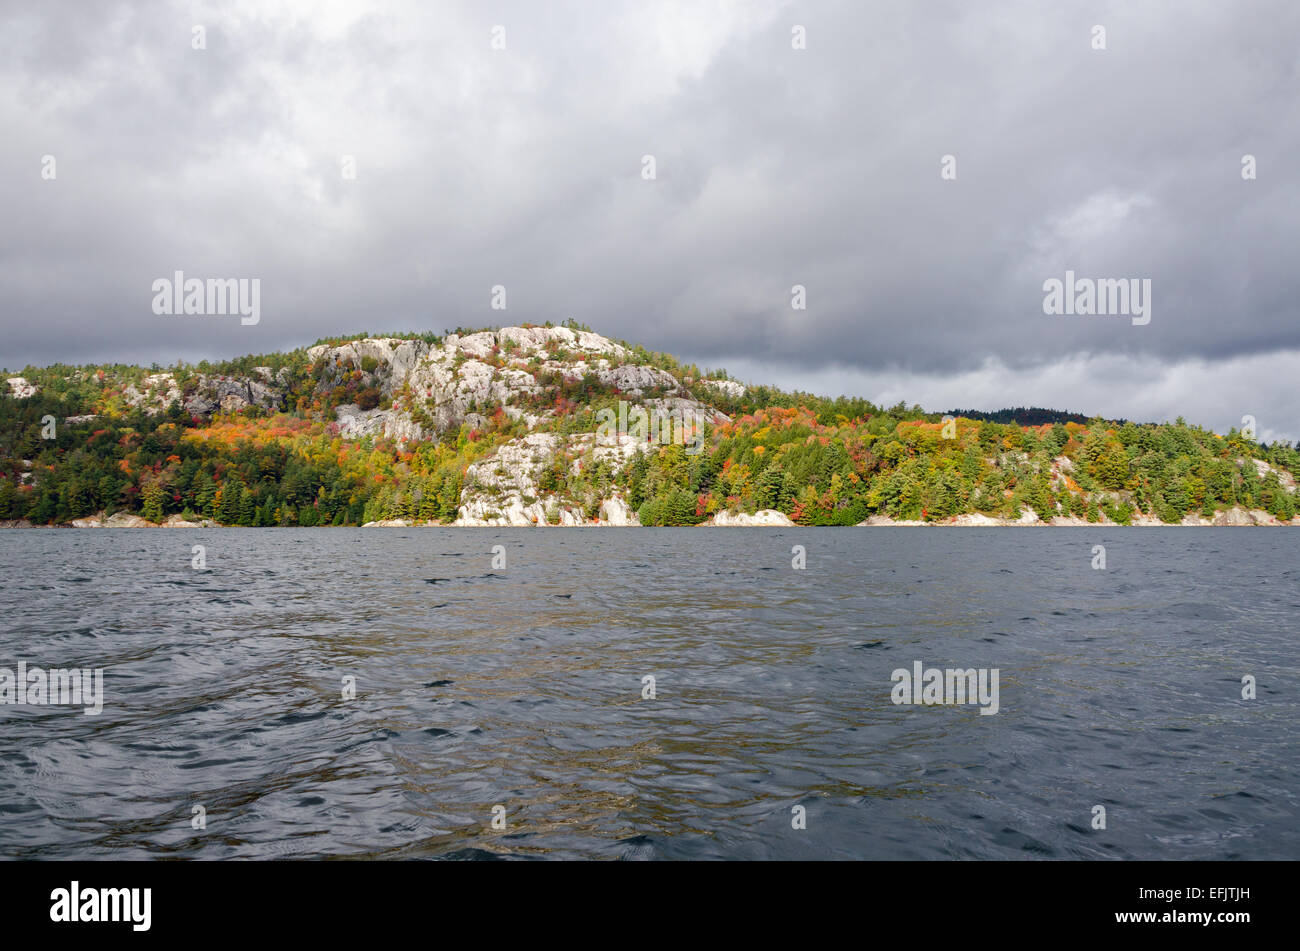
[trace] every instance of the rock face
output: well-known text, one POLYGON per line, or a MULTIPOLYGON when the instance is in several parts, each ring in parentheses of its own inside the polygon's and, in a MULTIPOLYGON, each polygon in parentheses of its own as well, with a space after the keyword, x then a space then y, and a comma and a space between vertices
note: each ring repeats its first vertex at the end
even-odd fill
POLYGON ((719 512, 705 524, 716 527, 792 527, 796 524, 782 513, 776 510, 767 509, 757 511, 753 514, 725 511, 719 512))
POLYGON ((650 366, 628 364, 610 369, 602 369, 597 372, 597 377, 603 385, 615 387, 623 393, 632 396, 642 396, 645 390, 660 388, 671 391, 679 390, 679 385, 675 377, 663 370, 650 366))
POLYGON ((459 526, 502 527, 529 527, 537 525, 546 517, 545 509, 539 502, 526 506, 518 496, 512 496, 497 502, 480 498, 474 499, 460 507, 457 518, 452 524, 459 526))
POLYGON ((155 414, 165 411, 169 406, 181 399, 181 391, 172 374, 164 372, 150 375, 144 378, 140 389, 134 384, 129 384, 124 388, 123 395, 127 403, 134 407, 143 407, 147 413, 155 414))
POLYGON ((1239 506, 1216 513, 1212 523, 1216 526, 1247 526, 1255 524, 1248 512, 1239 506))
POLYGON ((602 502, 600 512, 602 523, 611 526, 621 527, 640 526, 640 522, 636 513, 631 511, 623 499, 617 495, 602 502))
POLYGON ((576 473, 585 465, 591 465, 604 460, 617 467, 638 451, 637 446, 627 444, 609 447, 595 446, 591 434, 580 434, 567 442, 555 434, 540 432, 529 434, 505 444, 495 452, 467 468, 458 515, 453 524, 471 526, 573 526, 586 524, 634 526, 641 524, 623 498, 616 494, 606 499, 593 501, 598 517, 589 520, 578 503, 553 497, 543 498, 539 483, 542 471, 555 465, 562 452, 577 456, 567 466, 576 473))
POLYGON ((500 500, 508 507, 510 498, 521 500, 526 496, 535 500, 539 493, 538 481, 541 471, 553 462, 559 438, 553 433, 540 432, 529 434, 504 445, 484 459, 467 467, 464 479, 465 491, 489 495, 500 500))
POLYGON ((554 433, 531 433, 503 445, 487 457, 467 467, 463 482, 462 501, 454 525, 489 526, 578 525, 585 521, 581 512, 555 501, 544 502, 539 498, 541 491, 538 484, 542 471, 555 462, 559 439, 554 433))
POLYGON ((168 528, 200 528, 219 527, 215 521, 205 518, 198 521, 193 521, 184 519, 178 514, 174 514, 161 523, 161 527, 168 528))
MULTIPOLYGON (((384 436, 405 444, 467 425, 480 428, 488 423, 486 414, 498 405, 509 418, 524 421, 531 429, 554 414, 550 409, 531 411, 526 403, 557 380, 579 380, 590 374, 600 385, 632 399, 644 397, 647 408, 662 400, 661 412, 693 412, 707 420, 727 419, 712 408, 693 399, 673 375, 654 366, 634 363, 632 351, 598 334, 555 327, 510 327, 461 336, 450 334, 438 345, 394 338, 368 338, 335 346, 317 345, 306 352, 317 368, 318 390, 324 392, 339 386, 351 374, 360 373, 363 384, 374 386, 391 401, 391 408, 362 411, 355 403, 337 407, 336 416, 340 435, 347 437, 384 436)), ((708 381, 719 386, 730 381, 708 381)))
POLYGON ((953 520, 953 524, 958 526, 981 527, 998 526, 1002 524, 1001 520, 985 515, 977 513, 959 515, 953 520))
POLYGON ((1067 481, 1074 473, 1075 469, 1073 462, 1067 456, 1057 456, 1052 460, 1049 472, 1049 479, 1054 490, 1061 491, 1066 487, 1067 481))
MULTIPOLYGON (((513 418, 524 418, 532 425, 544 418, 507 405, 542 390, 528 364, 540 368, 551 353, 544 348, 565 345, 582 350, 574 332, 559 328, 505 328, 501 331, 449 336, 436 348, 425 342, 387 338, 357 340, 335 347, 321 345, 308 349, 308 356, 321 367, 318 388, 323 391, 339 385, 346 375, 355 372, 393 401, 390 409, 363 412, 356 405, 340 406, 336 412, 341 435, 353 438, 369 435, 391 437, 404 444, 459 427, 463 423, 482 427, 488 420, 479 410, 502 404, 513 418)), ((581 334, 612 347, 616 346, 593 334, 581 334)), ((589 352, 600 352, 594 345, 589 352)))
MULTIPOLYGON (((561 380, 576 381, 587 375, 659 423, 671 419, 668 437, 656 426, 638 440, 638 433, 566 433, 532 432, 509 441, 466 469, 456 525, 522 525, 640 524, 621 498, 562 499, 540 489, 541 472, 558 467, 574 475, 603 462, 617 473, 638 453, 673 439, 694 447, 703 436, 702 426, 728 421, 726 416, 692 398, 673 375, 657 367, 618 362, 634 358, 630 350, 597 334, 560 328, 511 328, 463 336, 449 335, 439 347, 429 348, 402 380, 379 376, 396 395, 392 410, 365 416, 352 407, 338 408, 340 432, 422 438, 426 422, 437 432, 462 425, 483 426, 488 422, 477 410, 500 405, 504 414, 533 428, 553 416, 552 409, 528 409, 528 401, 561 380)), ((331 361, 349 356, 322 349, 319 359, 331 361)))
POLYGON ((15 398, 28 398, 36 394, 37 388, 23 377, 9 377, 6 382, 9 388, 9 395, 15 398))
POLYGON ((744 396, 747 388, 738 382, 730 380, 707 380, 700 380, 698 385, 703 387, 707 390, 712 390, 726 397, 737 399, 744 396))
POLYGON ((858 524, 861 527, 908 526, 946 527, 1016 527, 1046 525, 1061 526, 1094 527, 1104 525, 1115 526, 1114 522, 1104 517, 1094 523, 1078 517, 1057 515, 1045 522, 1032 510, 1026 509, 1016 520, 996 518, 980 513, 961 514, 944 521, 895 520, 885 516, 873 516, 858 524))
MULTIPOLYGON (((237 412, 253 406, 269 410, 284 409, 285 378, 272 378, 269 367, 254 368, 259 379, 200 374, 186 394, 171 372, 165 372, 148 375, 139 386, 128 384, 123 390, 123 397, 129 406, 141 408, 151 414, 162 413, 178 402, 192 416, 206 417, 216 412, 237 412)), ((77 417, 78 421, 95 417, 77 417)))
POLYGON ((385 393, 390 393, 404 381, 429 352, 429 345, 422 341, 393 338, 366 338, 336 346, 320 345, 307 349, 309 358, 326 366, 326 373, 320 378, 323 386, 337 386, 346 374, 353 370, 375 373, 382 378, 385 393), (372 364, 374 369, 366 370, 372 364))
POLYGON ((401 444, 422 438, 423 434, 421 427, 408 414, 397 411, 376 409, 363 412, 357 404, 344 404, 336 408, 336 421, 339 435, 348 439, 383 436, 394 438, 401 444))
POLYGON ((280 389, 266 383, 251 379, 220 376, 206 377, 201 376, 193 393, 184 402, 185 409, 192 415, 205 416, 217 411, 226 412, 237 412, 255 406, 262 409, 279 410, 284 408, 284 396, 280 389))
POLYGON ((154 527, 152 523, 137 515, 121 512, 105 518, 104 513, 100 512, 94 515, 76 519, 68 523, 73 528, 129 528, 154 527))
POLYGON ((150 522, 140 516, 123 512, 118 512, 106 519, 104 523, 105 527, 112 528, 140 528, 153 527, 150 522))
MULTIPOLYGON (((1285 491, 1293 494, 1296 490, 1296 482, 1294 476, 1285 469, 1277 469, 1264 460, 1253 459, 1257 474, 1262 479, 1266 478, 1270 473, 1275 473, 1285 491)), ((1238 459, 1238 465, 1243 464, 1244 460, 1238 459)))

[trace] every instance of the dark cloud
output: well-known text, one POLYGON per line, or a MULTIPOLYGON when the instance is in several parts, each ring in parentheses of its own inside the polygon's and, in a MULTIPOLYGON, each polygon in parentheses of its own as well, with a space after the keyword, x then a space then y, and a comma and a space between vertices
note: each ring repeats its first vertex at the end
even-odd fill
POLYGON ((1258 375, 1298 364, 1297 294, 1300 7, 1286 1, 1221 3, 752 3, 382 4, 356 14, 251 0, 224 4, 9 4, 0 11, 0 208, 0 302, 5 364, 216 357, 300 345, 327 334, 577 318, 600 330, 709 365, 740 366, 769 382, 843 381, 873 397, 902 388, 943 397, 943 380, 960 380, 991 402, 1047 402, 1138 418, 1159 416, 1182 399, 1203 423, 1225 429, 1247 411, 1294 435, 1292 394, 1258 375), (190 276, 261 278, 262 321, 157 318, 150 310, 152 280, 182 269, 190 276), (1071 269, 1081 276, 1152 279, 1152 321, 1044 316, 1043 281, 1071 269), (494 284, 508 288, 508 311, 488 308, 494 284), (807 287, 808 310, 790 309, 791 285, 807 287), (940 179, 940 159, 956 156, 957 180, 940 179), (807 50, 790 49, 793 25, 806 27, 807 50), (506 51, 489 48, 493 25, 505 26, 506 51), (57 180, 40 179, 44 154, 57 159, 57 180), (1240 177, 1245 153, 1257 158, 1258 179, 1240 177), (356 156, 357 179, 342 178, 341 155, 356 156), (193 25, 206 26, 207 49, 191 49, 193 25), (1093 25, 1106 27, 1106 50, 1090 48, 1093 25), (641 179, 644 154, 656 157, 657 179, 641 179), (1143 383, 1156 377, 1166 384, 1158 400, 1143 383), (1052 379, 1074 379, 1077 390, 1061 393, 1052 379))

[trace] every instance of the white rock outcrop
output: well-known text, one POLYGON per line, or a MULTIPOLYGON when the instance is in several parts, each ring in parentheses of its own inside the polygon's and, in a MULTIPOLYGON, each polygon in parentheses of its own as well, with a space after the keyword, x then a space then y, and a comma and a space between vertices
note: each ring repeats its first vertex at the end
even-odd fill
POLYGON ((786 515, 778 511, 770 509, 764 509, 751 514, 723 511, 716 513, 714 517, 704 524, 713 527, 792 527, 796 525, 786 515))
MULTIPOLYGON (((488 416, 499 407, 508 418, 534 429, 554 415, 546 400, 534 400, 560 381, 594 377, 597 383, 641 404, 649 412, 698 425, 725 422, 728 418, 706 404, 691 398, 673 375, 654 366, 623 362, 635 358, 631 350, 598 334, 555 327, 507 327, 500 330, 447 336, 438 344, 395 338, 367 338, 336 345, 318 345, 306 350, 317 372, 318 392, 326 392, 360 376, 363 385, 378 387, 392 402, 388 408, 363 411, 355 403, 336 407, 337 432, 345 438, 388 437, 402 444, 433 437, 466 425, 473 429, 488 426, 488 416), (642 401, 636 399, 650 393, 665 395, 642 401)), ((629 456, 626 437, 597 450, 620 466, 629 456)))
POLYGON ((615 374, 610 379, 675 386, 677 381, 663 371, 641 366, 614 367, 609 361, 631 359, 632 352, 600 335, 565 328, 511 327, 461 336, 451 333, 436 347, 423 341, 394 338, 366 338, 333 346, 322 344, 306 350, 313 363, 323 366, 319 387, 324 391, 339 385, 346 376, 357 371, 395 401, 390 415, 372 431, 404 441, 430 436, 413 420, 427 417, 435 433, 454 429, 465 423, 482 422, 482 412, 503 404, 511 416, 535 425, 547 416, 507 406, 521 397, 538 394, 543 390, 534 371, 548 370, 562 376, 579 377, 586 373, 615 374))
MULTIPOLYGON (((183 405, 186 411, 195 416, 206 416, 218 411, 225 412, 238 412, 254 406, 266 409, 278 410, 284 407, 284 396, 280 387, 249 378, 222 376, 218 375, 210 376, 200 375, 192 393, 184 399, 183 405)), ((177 392, 173 398, 169 396, 167 403, 180 396, 177 392)))
POLYGON ((659 388, 671 391, 676 391, 680 387, 677 379, 665 371, 653 366, 628 364, 616 367, 598 370, 596 374, 602 385, 613 387, 626 394, 639 397, 645 390, 659 388))
POLYGON ((181 398, 181 391, 172 373, 162 372, 149 375, 144 378, 139 389, 135 384, 128 384, 123 391, 124 400, 132 407, 141 407, 151 414, 159 414, 181 398))
MULTIPOLYGON (((1267 462, 1259 459, 1252 459, 1258 476, 1263 479, 1271 473, 1276 473, 1280 483, 1287 492, 1292 493, 1296 492, 1296 482, 1294 476, 1284 469, 1277 469, 1267 462)), ((1243 460, 1238 460, 1238 465, 1242 464, 1243 460)))
POLYGON ((403 444, 407 442, 424 438, 423 428, 408 414, 394 409, 362 411, 357 404, 344 404, 336 408, 336 422, 339 435, 346 439, 357 439, 382 436, 392 438, 403 444))
POLYGON ((71 527, 80 528, 132 528, 155 527, 155 525, 140 516, 124 512, 118 512, 106 518, 102 511, 93 515, 75 519, 68 523, 71 527))
POLYGON ((28 398, 37 394, 37 389, 35 385, 30 383, 23 377, 9 377, 6 382, 9 388, 9 395, 15 398, 28 398))
POLYGON ((602 502, 600 509, 600 519, 602 524, 619 527, 625 527, 640 526, 638 515, 629 508, 626 502, 622 497, 616 495, 602 502))
POLYGON ((1004 524, 1003 520, 988 516, 981 513, 971 513, 956 516, 951 524, 956 526, 971 527, 983 527, 1000 526, 1004 524))
POLYGON ((706 379, 699 381, 699 385, 717 392, 726 397, 737 399, 743 397, 746 392, 746 387, 738 382, 730 380, 718 380, 706 379))
POLYGON ((187 520, 178 514, 174 514, 161 523, 160 527, 169 528, 199 528, 218 527, 218 523, 210 519, 203 518, 197 521, 187 520))

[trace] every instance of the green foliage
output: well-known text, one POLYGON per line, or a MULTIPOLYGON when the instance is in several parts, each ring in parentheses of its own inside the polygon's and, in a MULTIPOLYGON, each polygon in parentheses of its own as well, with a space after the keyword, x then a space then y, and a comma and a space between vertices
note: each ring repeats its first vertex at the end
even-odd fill
MULTIPOLYGON (((735 394, 698 386, 699 380, 727 378, 630 344, 631 362, 657 366, 733 419, 709 429, 698 454, 681 445, 655 446, 619 468, 586 456, 554 459, 539 473, 537 493, 552 519, 562 504, 593 518, 602 500, 617 491, 647 525, 696 525, 722 509, 776 509, 803 525, 849 525, 876 514, 934 522, 972 511, 1009 519, 1030 508, 1045 520, 1059 514, 1128 524, 1139 513, 1174 522, 1241 504, 1289 520, 1298 510, 1290 474, 1300 470, 1300 452, 1286 444, 1262 445, 1233 432, 1224 437, 1186 424, 1139 424, 1036 409, 960 414, 949 433, 939 416, 902 403, 886 408, 856 397, 825 398, 752 385, 735 394)), ((0 394, 0 518, 56 524, 103 510, 138 513, 155 522, 177 515, 239 525, 352 525, 389 518, 447 521, 456 518, 466 466, 527 429, 496 406, 471 407, 490 422, 438 435, 421 395, 402 389, 386 396, 380 363, 369 356, 354 366, 311 365, 305 349, 169 368, 184 393, 191 393, 199 374, 254 378, 270 373, 287 398, 285 413, 256 410, 195 420, 177 405, 153 414, 129 405, 127 386, 141 387, 153 368, 123 366, 26 368, 21 373, 39 387, 37 395, 21 400, 0 394), (430 437, 403 449, 384 439, 343 440, 333 422, 335 406, 354 402, 364 410, 390 406, 390 400, 406 409, 430 437), (42 417, 58 420, 54 439, 43 438, 42 417)), ((514 406, 547 417, 542 426, 562 437, 593 432, 598 409, 616 407, 620 395, 575 357, 565 374, 534 369, 538 390, 514 406)), ((437 344, 434 334, 390 334, 437 344)), ((335 345, 364 335, 318 341, 335 345)))

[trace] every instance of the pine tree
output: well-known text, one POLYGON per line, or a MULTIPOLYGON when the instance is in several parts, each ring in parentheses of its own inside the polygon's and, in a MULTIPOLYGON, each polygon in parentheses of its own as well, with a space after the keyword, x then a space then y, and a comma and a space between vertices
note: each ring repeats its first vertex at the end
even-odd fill
POLYGON ((143 498, 142 515, 146 520, 157 523, 163 520, 163 509, 166 497, 165 489, 159 481, 155 479, 149 481, 145 486, 142 494, 143 498))
POLYGON ((238 520, 240 525, 249 526, 255 524, 256 512, 256 502, 252 493, 245 487, 241 487, 238 508, 238 520))
POLYGON ((205 470, 197 476, 195 483, 195 503, 198 509, 205 517, 216 518, 217 514, 215 506, 218 489, 210 475, 205 470))

